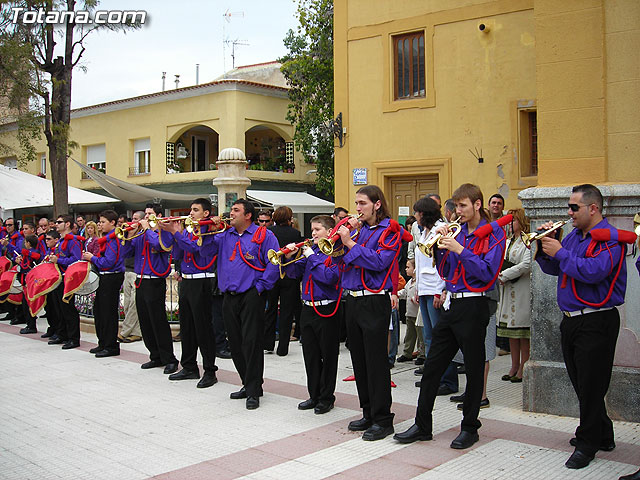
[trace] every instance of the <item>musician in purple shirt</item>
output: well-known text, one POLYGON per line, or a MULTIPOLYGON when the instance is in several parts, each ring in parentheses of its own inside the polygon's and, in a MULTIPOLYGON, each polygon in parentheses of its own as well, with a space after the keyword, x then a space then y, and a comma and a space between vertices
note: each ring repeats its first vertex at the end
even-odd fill
MULTIPOLYGON (((594 457, 598 450, 610 451, 615 448, 613 425, 607 414, 604 398, 609 387, 615 350, 620 324, 619 312, 616 306, 623 304, 626 288, 626 264, 624 260, 626 245, 613 241, 595 241, 591 231, 597 229, 615 230, 602 215, 603 199, 600 190, 593 185, 586 184, 573 187, 568 212, 574 228, 561 242, 550 235, 541 239, 536 260, 545 273, 558 276, 557 298, 558 304, 564 315, 560 327, 562 349, 567 371, 579 401, 580 411, 580 423, 570 443, 576 448, 564 466, 575 469, 586 467, 594 457)), ((547 229, 551 226, 550 222, 540 227, 547 229)))
POLYGON ((451 443, 451 449, 467 449, 479 440, 478 431, 481 425, 478 417, 483 389, 485 357, 485 337, 490 315, 485 292, 493 288, 503 261, 506 239, 504 231, 498 222, 491 222, 483 206, 483 196, 479 186, 464 183, 453 194, 458 222, 463 226, 456 236, 445 236, 450 232, 446 225, 436 231, 444 236, 435 252, 438 272, 445 282, 450 306, 443 311, 441 321, 434 327, 432 342, 424 367, 416 415, 415 424, 407 430, 393 437, 401 443, 432 439, 432 412, 441 377, 459 348, 463 351, 467 380, 460 434, 451 443))
POLYGON ((100 213, 99 222, 103 237, 96 241, 99 246, 99 252, 97 256, 90 252, 83 252, 83 259, 89 261, 97 268, 99 275, 99 284, 94 303, 94 318, 98 345, 90 350, 98 358, 120 355, 119 344, 117 340, 119 321, 119 294, 124 278, 124 257, 121 253, 121 241, 111 234, 115 227, 119 215, 113 210, 106 210, 100 213))
MULTIPOLYGON (((59 285, 53 292, 54 306, 56 310, 56 315, 59 320, 57 332, 49 339, 48 344, 63 344, 62 349, 72 349, 80 346, 80 325, 79 314, 75 306, 75 295, 71 296, 68 302, 63 302, 64 282, 59 285)), ((56 230, 60 234, 60 238, 54 249, 54 254, 48 256, 48 262, 57 263, 63 275, 68 266, 82 258, 82 238, 71 234, 71 228, 73 224, 73 217, 67 214, 58 216, 56 223, 56 230)))
MULTIPOLYGON (((246 409, 255 409, 259 407, 259 397, 262 393, 264 362, 263 348, 264 316, 266 297, 265 292, 272 288, 279 277, 279 269, 268 261, 268 253, 270 249, 279 250, 279 246, 275 235, 264 227, 254 225, 255 207, 246 199, 238 199, 232 206, 230 213, 230 228, 223 233, 213 236, 213 253, 218 255, 218 274, 219 288, 224 294, 223 311, 233 362, 241 378, 243 387, 229 396, 233 399, 246 399, 246 409)), ((220 222, 220 217, 213 217, 216 223, 220 222)))
POLYGON ((164 366, 164 374, 171 374, 177 371, 178 363, 173 351, 173 345, 170 326, 167 320, 165 303, 166 293, 166 278, 171 271, 171 251, 173 247, 173 238, 171 234, 163 231, 157 232, 150 228, 148 221, 149 215, 153 214, 158 217, 162 217, 162 206, 155 204, 150 204, 145 210, 145 218, 139 222, 139 229, 143 229, 143 234, 138 230, 131 230, 127 237, 132 239, 125 241, 121 253, 124 258, 134 256, 134 270, 137 276, 136 305, 144 344, 150 353, 150 360, 140 366, 144 370, 164 366))
MULTIPOLYGON (((169 380, 200 379, 200 374, 197 359, 197 352, 199 347, 203 360, 204 375, 198 383, 196 388, 207 388, 217 383, 215 359, 215 340, 212 322, 212 280, 215 276, 215 257, 212 246, 214 235, 208 234, 209 225, 203 225, 199 229, 204 235, 200 236, 183 229, 180 220, 161 224, 160 227, 173 235, 176 258, 182 258, 180 266, 182 281, 179 299, 180 321, 180 334, 182 349, 181 370, 169 376, 169 380)), ((195 220, 203 220, 209 217, 212 210, 211 202, 205 198, 196 198, 191 205, 190 217, 195 220)))
MULTIPOLYGON (((302 278, 302 310, 300 322, 303 355, 306 369, 309 398, 298 405, 299 410, 314 409, 314 414, 325 414, 334 407, 339 348, 339 314, 341 292, 340 283, 339 259, 321 253, 317 245, 319 239, 327 237, 329 232, 335 225, 333 218, 324 214, 311 218, 311 226, 313 246, 303 246, 303 254, 298 261, 282 268, 290 278, 302 278)), ((292 251, 286 256, 289 262, 298 250, 293 243, 286 246, 292 251)))

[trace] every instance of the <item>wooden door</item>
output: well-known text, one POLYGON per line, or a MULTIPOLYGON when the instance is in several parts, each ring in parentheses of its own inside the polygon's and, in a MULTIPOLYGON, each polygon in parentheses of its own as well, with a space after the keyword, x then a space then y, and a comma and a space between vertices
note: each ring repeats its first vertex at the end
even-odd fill
POLYGON ((413 204, 420 198, 428 194, 439 193, 438 184, 438 175, 426 175, 417 177, 393 177, 390 181, 391 194, 389 199, 392 217, 403 223, 407 216, 413 214, 413 204), (408 207, 410 211, 408 215, 399 215, 399 207, 408 207))

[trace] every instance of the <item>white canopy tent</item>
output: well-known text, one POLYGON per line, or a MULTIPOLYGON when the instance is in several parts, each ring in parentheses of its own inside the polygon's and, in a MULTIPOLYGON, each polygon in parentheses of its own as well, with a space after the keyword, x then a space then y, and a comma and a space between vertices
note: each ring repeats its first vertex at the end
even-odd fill
POLYGON ((291 208, 294 214, 303 214, 307 213, 316 214, 332 214, 334 209, 334 203, 322 199, 305 192, 266 191, 264 190, 247 190, 247 196, 249 200, 259 203, 270 208, 276 208, 280 206, 287 206, 291 208))

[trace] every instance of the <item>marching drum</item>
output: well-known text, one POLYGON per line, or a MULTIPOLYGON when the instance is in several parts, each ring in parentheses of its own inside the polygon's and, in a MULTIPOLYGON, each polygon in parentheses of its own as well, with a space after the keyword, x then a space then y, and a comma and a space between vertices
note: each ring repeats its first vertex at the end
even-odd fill
POLYGON ((9 291, 9 294, 19 294, 23 292, 23 288, 21 283, 17 276, 16 277, 13 282, 9 291))
POLYGON ((92 269, 92 264, 87 261, 77 261, 70 265, 64 273, 64 286, 63 301, 67 304, 74 294, 83 295, 89 295, 97 290, 99 282, 99 276, 92 269))
POLYGON ((92 270, 90 270, 86 282, 74 293, 77 295, 88 295, 95 292, 98 288, 99 284, 99 275, 92 270))

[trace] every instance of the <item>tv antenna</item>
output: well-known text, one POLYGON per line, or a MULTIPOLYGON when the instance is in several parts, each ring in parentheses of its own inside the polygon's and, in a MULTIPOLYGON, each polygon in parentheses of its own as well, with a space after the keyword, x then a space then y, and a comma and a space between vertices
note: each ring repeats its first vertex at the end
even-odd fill
POLYGON ((235 48, 237 45, 242 46, 249 46, 249 43, 244 43, 244 41, 236 39, 232 41, 228 40, 225 41, 225 44, 231 44, 232 48, 231 56, 232 58, 232 69, 235 68, 235 48))
POLYGON ((230 42, 227 36, 226 29, 226 25, 230 23, 233 18, 240 17, 244 17, 244 11, 232 12, 228 9, 224 12, 223 17, 224 20, 223 25, 223 72, 226 76, 226 51, 225 46, 230 43, 232 44, 232 56, 233 62, 235 59, 235 44, 243 45, 245 44, 237 43, 237 39, 232 42, 230 42))

